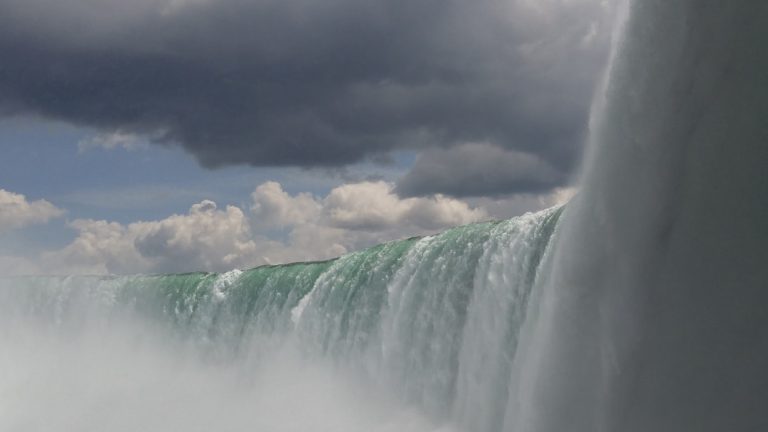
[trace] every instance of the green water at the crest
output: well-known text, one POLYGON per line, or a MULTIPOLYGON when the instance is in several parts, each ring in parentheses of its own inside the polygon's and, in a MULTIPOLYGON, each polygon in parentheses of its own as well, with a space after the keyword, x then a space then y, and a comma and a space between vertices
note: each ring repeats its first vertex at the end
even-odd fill
POLYGON ((286 344, 295 344, 309 358, 324 358, 399 396, 402 402, 419 408, 428 415, 451 419, 471 430, 491 430, 500 420, 488 421, 486 417, 502 418, 520 330, 523 326, 533 288, 561 211, 553 209, 505 221, 474 224, 451 229, 437 235, 390 242, 327 261, 265 266, 242 271, 161 275, 40 277, 0 279, 0 308, 6 317, 33 318, 54 328, 79 329, 109 326, 112 321, 126 317, 149 323, 180 341, 218 359, 258 356, 286 344), (475 399, 484 402, 476 408, 475 399))

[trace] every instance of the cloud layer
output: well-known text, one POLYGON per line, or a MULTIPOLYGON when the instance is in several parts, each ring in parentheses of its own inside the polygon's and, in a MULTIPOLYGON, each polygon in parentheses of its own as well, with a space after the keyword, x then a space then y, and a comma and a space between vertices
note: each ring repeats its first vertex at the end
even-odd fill
POLYGON ((29 201, 24 195, 15 193, 0 189, 0 233, 11 230, 25 227, 30 225, 47 223, 51 219, 59 217, 63 215, 64 211, 45 200, 29 201))
POLYGON ((454 196, 507 195, 524 192, 540 192, 549 190, 566 182, 567 176, 556 168, 533 154, 504 149, 487 143, 470 143, 447 149, 430 149, 420 155, 409 172, 398 181, 397 192, 405 196, 420 196, 438 193, 446 193, 454 196))
MULTIPOLYGON (((566 178, 578 156, 592 90, 606 55, 609 2, 598 0, 439 0, 207 0, 101 0, 0 0, 0 115, 33 114, 94 127, 116 134, 84 146, 127 146, 125 137, 143 134, 156 143, 181 145, 207 166, 244 163, 258 165, 338 166, 386 154, 395 149, 426 149, 482 142, 542 161, 556 170, 556 178, 566 178)), ((414 174, 409 181, 411 194, 419 190, 454 192, 448 185, 414 174)), ((522 175, 487 185, 494 193, 503 185, 511 192, 540 184, 522 175)))
POLYGON ((47 268, 66 270, 77 273, 181 272, 204 269, 219 270, 251 265, 257 246, 252 237, 247 217, 238 207, 230 206, 219 210, 214 202, 206 200, 192 206, 186 215, 173 215, 159 221, 137 222, 126 225, 102 220, 75 220, 69 225, 79 233, 74 241, 62 249, 43 254, 42 261, 47 268))
POLYGON ((43 252, 36 261, 12 256, 0 257, 0 271, 30 273, 118 273, 159 273, 207 270, 222 271, 259 265, 331 258, 381 242, 410 236, 435 232, 452 226, 484 220, 489 217, 485 210, 455 199, 439 196, 427 198, 400 198, 394 193, 392 184, 381 182, 366 182, 342 185, 333 189, 324 197, 317 197, 307 193, 289 194, 277 182, 267 182, 255 188, 249 210, 234 206, 219 207, 213 201, 205 200, 193 205, 186 214, 176 214, 160 220, 142 221, 126 224, 103 220, 77 219, 68 223, 77 234, 72 242, 60 249, 43 252))
MULTIPOLYGON (((332 189, 323 197, 304 192, 293 194, 286 192, 280 183, 269 181, 258 185, 251 195, 251 201, 245 206, 218 206, 214 201, 204 200, 191 206, 187 212, 159 219, 125 224, 107 220, 77 219, 67 222, 75 233, 74 239, 63 247, 40 252, 37 256, 0 255, 0 274, 104 274, 163 273, 197 271, 226 271, 236 268, 244 269, 259 265, 327 259, 387 241, 434 233, 459 225, 505 217, 564 203, 576 192, 572 189, 559 189, 543 194, 523 194, 497 199, 488 198, 463 200, 442 196, 401 198, 395 192, 395 185, 380 180, 343 184, 332 189)), ((29 202, 21 195, 0 190, 0 220, 6 229, 46 221, 62 215, 64 211, 43 200, 29 202), (7 200, 29 209, 24 218, 9 218, 7 200)))

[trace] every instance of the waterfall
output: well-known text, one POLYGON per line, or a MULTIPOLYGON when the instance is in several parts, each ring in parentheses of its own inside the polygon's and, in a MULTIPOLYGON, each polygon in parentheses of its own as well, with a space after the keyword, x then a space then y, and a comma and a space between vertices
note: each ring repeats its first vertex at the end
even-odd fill
POLYGON ((199 430, 465 432, 707 432, 768 430, 768 253, 768 3, 742 0, 630 0, 603 87, 595 100, 580 193, 567 205, 503 221, 462 226, 431 236, 392 242, 327 261, 260 267, 243 271, 165 275, 28 277, 0 278, 0 430, 131 431, 199 430))
POLYGON ((659 432, 768 430, 768 336, 768 272, 766 248, 768 241, 768 83, 768 3, 754 1, 682 0, 635 0, 630 3, 623 36, 617 42, 604 92, 597 99, 580 195, 569 204, 560 226, 547 283, 541 287, 540 318, 526 331, 523 368, 515 417, 508 419, 506 430, 543 432, 650 431, 659 432))
MULTIPOLYGON (((50 344, 52 340, 66 340, 89 357, 107 356, 114 366, 133 374, 132 350, 150 357, 136 360, 149 368, 168 367, 169 362, 180 361, 201 377, 216 372, 239 370, 243 380, 257 380, 249 370, 263 370, 265 375, 296 376, 319 365, 336 380, 349 381, 377 395, 360 397, 402 407, 399 412, 417 412, 418 426, 397 421, 391 430, 427 431, 442 428, 469 431, 496 431, 503 423, 519 333, 526 318, 528 304, 562 209, 555 208, 513 219, 458 227, 437 235, 387 243, 330 261, 259 267, 245 271, 147 276, 111 276, 23 277, 0 279, 0 306, 3 346, 11 348, 3 366, 8 370, 25 369, 16 363, 40 355, 33 349, 19 345, 19 337, 37 344, 50 344), (157 350, 164 352, 160 360, 154 358, 157 350)), ((317 430, 373 430, 374 425, 335 418, 334 429, 322 419, 311 426, 317 430)), ((38 425, 25 410, 0 415, 0 428, 38 425), (17 423, 3 423, 7 417, 17 423)), ((119 384, 110 376, 102 383, 81 383, 111 395, 118 404, 130 403, 126 396, 112 395, 110 388, 119 384)), ((305 431, 309 423, 293 426, 277 420, 269 423, 270 430, 305 431)), ((71 428, 79 430, 101 430, 102 424, 76 420, 71 428)), ((256 388, 239 389, 258 403, 264 396, 256 388)), ((73 409, 91 411, 99 409, 85 402, 73 409)), ((317 390, 317 384, 300 384, 301 392, 317 390)), ((292 378, 273 384, 277 387, 296 385, 292 378)), ((44 362, 42 371, 34 369, 29 374, 53 373, 44 362)), ((77 389, 71 389, 74 398, 88 399, 77 389)), ((76 367, 65 356, 61 368, 76 367)), ((8 384, 0 380, 0 390, 10 392, 8 384)), ((157 391, 154 385, 145 384, 147 393, 157 391)), ((72 353, 76 362, 90 361, 72 353)), ((140 429, 155 427, 137 422, 140 429)), ((112 418, 102 412, 96 419, 112 418)), ((199 391, 210 385, 204 380, 199 391)))

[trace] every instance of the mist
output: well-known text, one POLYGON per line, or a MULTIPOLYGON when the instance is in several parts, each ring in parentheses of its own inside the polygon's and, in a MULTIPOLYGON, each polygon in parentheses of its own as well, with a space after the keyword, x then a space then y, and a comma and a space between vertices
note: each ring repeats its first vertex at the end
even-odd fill
POLYGON ((307 359, 290 342, 258 354, 222 355, 181 340, 158 326, 144 324, 136 317, 124 316, 104 322, 59 326, 28 319, 0 319, 0 424, 0 431, 23 431, 170 431, 253 430, 283 432, 321 431, 334 432, 422 432, 451 430, 438 427, 416 410, 404 406, 374 384, 320 359, 307 359))

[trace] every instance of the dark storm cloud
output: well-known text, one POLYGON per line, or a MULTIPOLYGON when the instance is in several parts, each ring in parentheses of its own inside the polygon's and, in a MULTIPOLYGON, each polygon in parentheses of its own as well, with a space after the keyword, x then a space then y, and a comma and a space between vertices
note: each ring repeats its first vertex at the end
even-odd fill
POLYGON ((548 163, 531 154, 499 148, 489 144, 474 143, 461 145, 448 149, 430 149, 421 154, 410 171, 398 181, 396 191, 401 196, 415 196, 441 193, 459 197, 476 196, 498 196, 519 193, 542 192, 564 183, 567 177, 548 163))
POLYGON ((603 64, 606 50, 606 8, 597 0, 558 1, 490 0, 206 0, 102 0, 0 0, 0 115, 31 114, 114 131, 147 133, 156 143, 181 145, 208 167, 228 164, 338 166, 403 148, 421 149, 480 141, 533 154, 565 173, 571 168, 578 153, 594 82, 603 64))

